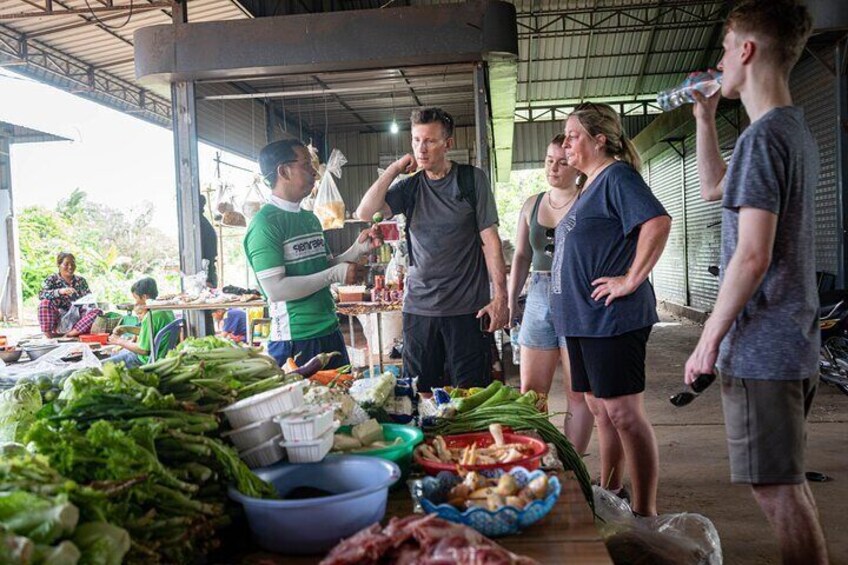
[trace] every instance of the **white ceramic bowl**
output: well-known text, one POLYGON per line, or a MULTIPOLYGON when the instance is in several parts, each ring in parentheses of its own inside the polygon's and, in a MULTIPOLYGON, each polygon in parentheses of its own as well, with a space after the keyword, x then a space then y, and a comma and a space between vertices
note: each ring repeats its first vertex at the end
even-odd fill
POLYGON ((252 448, 280 434, 280 429, 273 419, 268 419, 255 422, 246 426, 222 433, 221 436, 229 439, 238 451, 244 451, 252 448))
POLYGON ((252 448, 240 453, 239 456, 250 469, 271 465, 281 460, 285 457, 285 453, 280 444, 280 440, 282 439, 282 435, 278 435, 252 448))
POLYGON ((298 408, 288 413, 275 417, 274 421, 278 423, 286 441, 306 441, 315 439, 321 436, 333 426, 334 408, 328 405, 315 406, 311 405, 298 408))
POLYGON ((266 420, 290 411, 304 404, 303 391, 306 381, 302 380, 262 393, 237 402, 221 410, 226 416, 232 428, 237 429, 262 420, 266 420))

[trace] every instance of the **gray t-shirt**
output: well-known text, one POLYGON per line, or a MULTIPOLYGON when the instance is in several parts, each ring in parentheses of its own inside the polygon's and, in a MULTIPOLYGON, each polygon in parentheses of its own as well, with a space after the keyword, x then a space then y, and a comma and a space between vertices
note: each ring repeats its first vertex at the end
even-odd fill
POLYGON ((481 231, 497 223, 498 217, 494 199, 486 175, 481 169, 474 168, 474 181, 477 199, 476 212, 468 201, 459 199, 459 188, 457 182, 457 164, 453 162, 450 172, 442 179, 428 179, 424 172, 394 184, 388 191, 386 201, 395 215, 405 212, 405 199, 412 191, 413 183, 417 183, 417 198, 410 227, 411 242, 414 264, 409 268, 403 310, 408 313, 426 316, 451 316, 475 313, 490 301, 489 277, 478 232, 476 234, 473 213, 477 218, 477 227, 481 231))
POLYGON ((637 171, 627 163, 615 162, 602 171, 556 228, 552 271, 551 298, 552 315, 557 334, 561 337, 612 337, 651 326, 658 321, 655 296, 650 283, 646 280, 631 294, 615 299, 608 307, 604 300, 596 301, 591 296, 594 289, 592 282, 601 276, 625 276, 635 257, 641 225, 655 217, 669 215, 637 171))
POLYGON ((739 208, 748 207, 766 210, 778 216, 771 264, 763 281, 736 319, 721 345, 717 366, 722 373, 731 377, 770 380, 798 380, 811 377, 817 372, 820 341, 818 321, 818 301, 815 277, 815 194, 819 172, 819 151, 799 107, 775 108, 751 125, 739 138, 726 174, 723 202, 722 233, 722 273, 737 248, 739 208))

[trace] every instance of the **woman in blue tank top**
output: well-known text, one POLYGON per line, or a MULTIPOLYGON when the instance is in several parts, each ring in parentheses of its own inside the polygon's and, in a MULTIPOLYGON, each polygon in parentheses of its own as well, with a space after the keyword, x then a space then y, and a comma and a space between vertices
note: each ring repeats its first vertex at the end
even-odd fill
POLYGON ((553 322, 550 305, 550 287, 552 258, 553 230, 578 199, 580 189, 577 184, 578 171, 567 164, 563 146, 564 136, 560 134, 551 140, 546 152, 545 175, 551 190, 531 196, 523 205, 518 222, 516 248, 512 263, 509 286, 510 321, 515 332, 517 322, 521 323, 519 331, 521 392, 532 390, 545 395, 549 393, 556 368, 561 362, 570 417, 565 420, 564 432, 579 454, 585 453, 591 436, 594 419, 583 394, 572 392, 567 348, 560 348, 553 322), (529 273, 530 281, 523 318, 518 320, 518 299, 525 285, 529 273))

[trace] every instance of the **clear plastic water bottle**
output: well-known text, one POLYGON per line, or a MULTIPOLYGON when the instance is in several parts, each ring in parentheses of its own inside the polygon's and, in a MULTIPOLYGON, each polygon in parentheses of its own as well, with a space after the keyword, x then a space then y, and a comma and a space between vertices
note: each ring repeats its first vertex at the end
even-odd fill
POLYGON ((693 95, 693 91, 697 91, 706 97, 710 97, 721 89, 722 72, 713 70, 691 73, 681 84, 673 88, 658 93, 657 98, 657 102, 663 111, 670 111, 684 104, 690 104, 695 102, 693 95))
POLYGON ((512 361, 514 366, 518 366, 520 363, 520 346, 518 340, 520 328, 519 320, 514 320, 510 334, 510 341, 512 353, 512 361))

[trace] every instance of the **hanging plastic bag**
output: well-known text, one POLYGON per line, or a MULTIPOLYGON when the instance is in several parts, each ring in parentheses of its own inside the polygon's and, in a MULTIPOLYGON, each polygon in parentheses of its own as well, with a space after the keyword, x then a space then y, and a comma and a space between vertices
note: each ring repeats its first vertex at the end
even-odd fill
POLYGON ((235 211, 234 198, 234 191, 232 186, 228 183, 219 180, 216 195, 216 208, 217 212, 223 215, 224 214, 235 211))
POLYGON ((345 219, 345 204, 333 177, 341 178, 341 168, 347 161, 344 155, 338 150, 334 148, 326 165, 326 170, 321 179, 314 205, 314 212, 321 222, 323 230, 343 228, 345 219))
POLYGON ((259 186, 257 176, 249 189, 242 206, 242 211, 245 217, 249 220, 253 218, 259 211, 264 204, 268 201, 265 195, 259 186))

